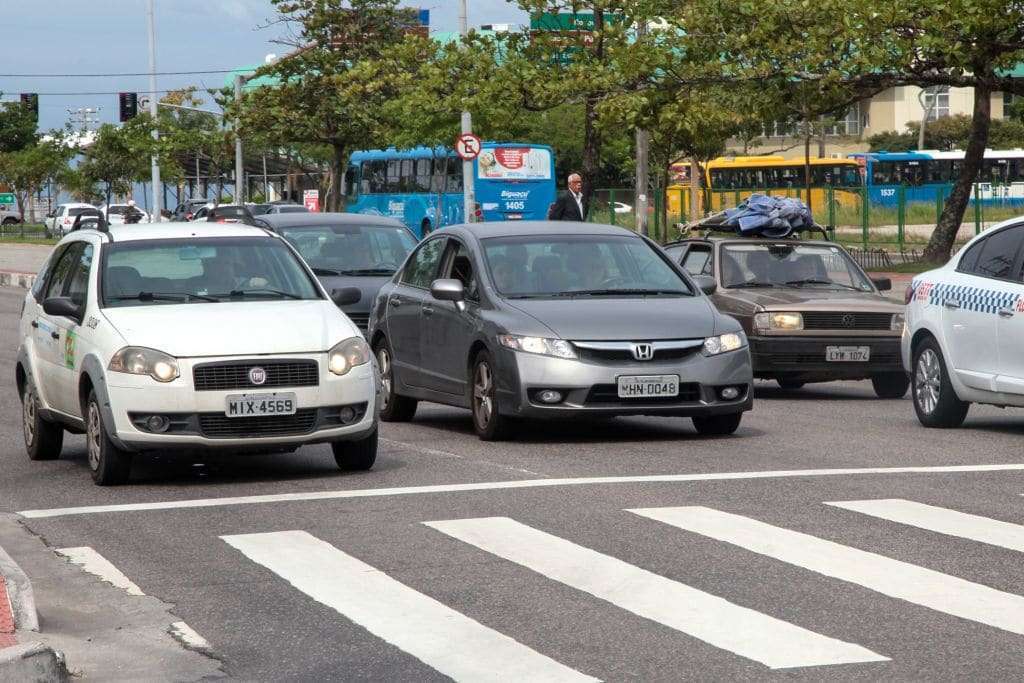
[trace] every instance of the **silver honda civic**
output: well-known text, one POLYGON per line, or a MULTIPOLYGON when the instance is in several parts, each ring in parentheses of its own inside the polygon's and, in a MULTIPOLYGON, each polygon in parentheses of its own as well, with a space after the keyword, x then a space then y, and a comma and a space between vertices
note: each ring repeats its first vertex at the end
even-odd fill
POLYGON ((380 291, 373 306, 368 335, 382 374, 382 420, 410 421, 420 400, 472 409, 475 432, 484 440, 508 438, 522 418, 565 418, 579 416, 659 415, 691 417, 699 434, 728 435, 738 428, 743 412, 752 408, 752 367, 747 341, 739 322, 718 312, 707 295, 716 286, 711 278, 690 277, 650 240, 622 228, 584 223, 558 222, 497 222, 447 227, 424 240, 380 291))

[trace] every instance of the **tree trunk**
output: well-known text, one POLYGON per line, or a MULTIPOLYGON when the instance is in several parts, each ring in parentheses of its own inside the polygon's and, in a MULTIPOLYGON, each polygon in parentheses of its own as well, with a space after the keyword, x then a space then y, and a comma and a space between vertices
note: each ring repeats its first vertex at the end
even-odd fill
MULTIPOLYGON (((594 94, 588 94, 585 99, 584 142, 582 156, 582 169, 583 183, 582 187, 583 203, 588 212, 592 204, 595 189, 594 185, 599 171, 600 155, 600 138, 597 126, 597 106, 599 102, 599 96, 594 94)), ((595 40, 593 48, 595 58, 599 63, 604 57, 603 41, 603 3, 595 2, 593 8, 595 40)), ((585 221, 588 216, 582 216, 585 221)))
POLYGON ((810 122, 805 119, 804 140, 804 181, 806 192, 806 204, 813 217, 812 201, 811 197, 812 191, 812 178, 810 160, 811 139, 813 130, 810 122))
POLYGON ((331 183, 327 205, 327 210, 334 212, 341 212, 345 211, 344 179, 348 156, 346 147, 341 145, 335 144, 333 147, 333 156, 330 181, 331 183))
POLYGON ((692 159, 690 163, 690 184, 689 207, 689 218, 690 222, 697 222, 701 218, 703 211, 701 185, 701 163, 696 159, 692 159))
POLYGON ((986 85, 980 84, 975 87, 973 114, 970 135, 959 177, 947 199, 937 225, 923 253, 923 260, 932 263, 945 263, 949 258, 975 183, 979 171, 982 165, 990 127, 990 88, 986 85))

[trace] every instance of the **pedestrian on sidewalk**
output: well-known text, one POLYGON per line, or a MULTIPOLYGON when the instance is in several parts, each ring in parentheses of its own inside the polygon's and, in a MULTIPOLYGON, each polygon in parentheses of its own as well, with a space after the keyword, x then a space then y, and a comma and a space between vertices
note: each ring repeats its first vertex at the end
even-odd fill
POLYGON ((582 193, 582 177, 577 173, 573 173, 567 177, 568 190, 559 197, 549 208, 548 215, 548 220, 581 221, 585 220, 587 212, 582 193))

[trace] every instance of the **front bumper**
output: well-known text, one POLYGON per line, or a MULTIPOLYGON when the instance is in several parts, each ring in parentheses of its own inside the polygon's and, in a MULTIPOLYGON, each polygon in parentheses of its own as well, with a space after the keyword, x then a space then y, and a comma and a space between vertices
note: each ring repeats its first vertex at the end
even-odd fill
POLYGON ((327 357, 326 353, 285 356, 274 355, 274 359, 317 360, 320 370, 317 386, 259 388, 255 387, 200 391, 194 388, 193 369, 194 364, 239 360, 235 358, 178 359, 181 377, 163 385, 146 376, 107 372, 107 387, 113 422, 112 437, 118 445, 132 451, 151 450, 200 449, 269 450, 294 448, 304 444, 359 439, 376 429, 378 417, 377 388, 379 381, 374 362, 356 367, 344 376, 335 376, 327 371, 327 357), (294 392, 298 411, 294 416, 278 416, 229 418, 225 416, 226 398, 229 394, 294 392), (170 427, 163 433, 149 432, 145 426, 145 417, 161 414, 170 420, 170 427))
POLYGON ((550 357, 501 348, 497 358, 499 412, 507 415, 532 418, 554 418, 584 416, 654 415, 691 417, 738 413, 752 409, 753 398, 750 356, 746 348, 716 356, 705 356, 698 350, 678 360, 668 361, 599 363, 550 357), (680 393, 679 397, 620 399, 617 395, 617 378, 625 375, 679 375, 680 393), (536 395, 543 389, 553 389, 563 393, 564 399, 556 404, 543 404, 536 395), (737 398, 730 400, 721 399, 717 391, 727 386, 736 387, 739 391, 737 398))
POLYGON ((761 378, 772 378, 781 376, 809 381, 817 381, 865 379, 875 374, 903 371, 899 336, 894 335, 890 337, 842 337, 838 336, 822 337, 789 336, 753 337, 749 339, 755 376, 761 378), (870 348, 870 360, 863 362, 830 362, 825 359, 827 346, 865 346, 870 348))

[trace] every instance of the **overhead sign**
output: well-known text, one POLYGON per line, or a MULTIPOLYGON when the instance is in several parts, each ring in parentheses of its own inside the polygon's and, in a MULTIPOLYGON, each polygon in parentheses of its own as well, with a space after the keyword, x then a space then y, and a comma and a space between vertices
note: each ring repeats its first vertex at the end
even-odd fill
POLYGON ((458 137, 455 145, 456 153, 465 161, 471 161, 476 158, 481 153, 482 145, 480 138, 471 133, 463 133, 458 137))
POLYGON ((0 193, 0 205, 13 205, 16 201, 15 195, 12 193, 0 193))
POLYGON ((478 165, 478 177, 482 179, 515 180, 549 180, 552 176, 551 165, 551 154, 548 149, 532 147, 509 146, 491 148, 480 153, 478 165))
POLYGON ((303 196, 303 202, 305 207, 311 212, 320 212, 319 197, 319 191, 315 189, 311 190, 305 190, 303 196))

